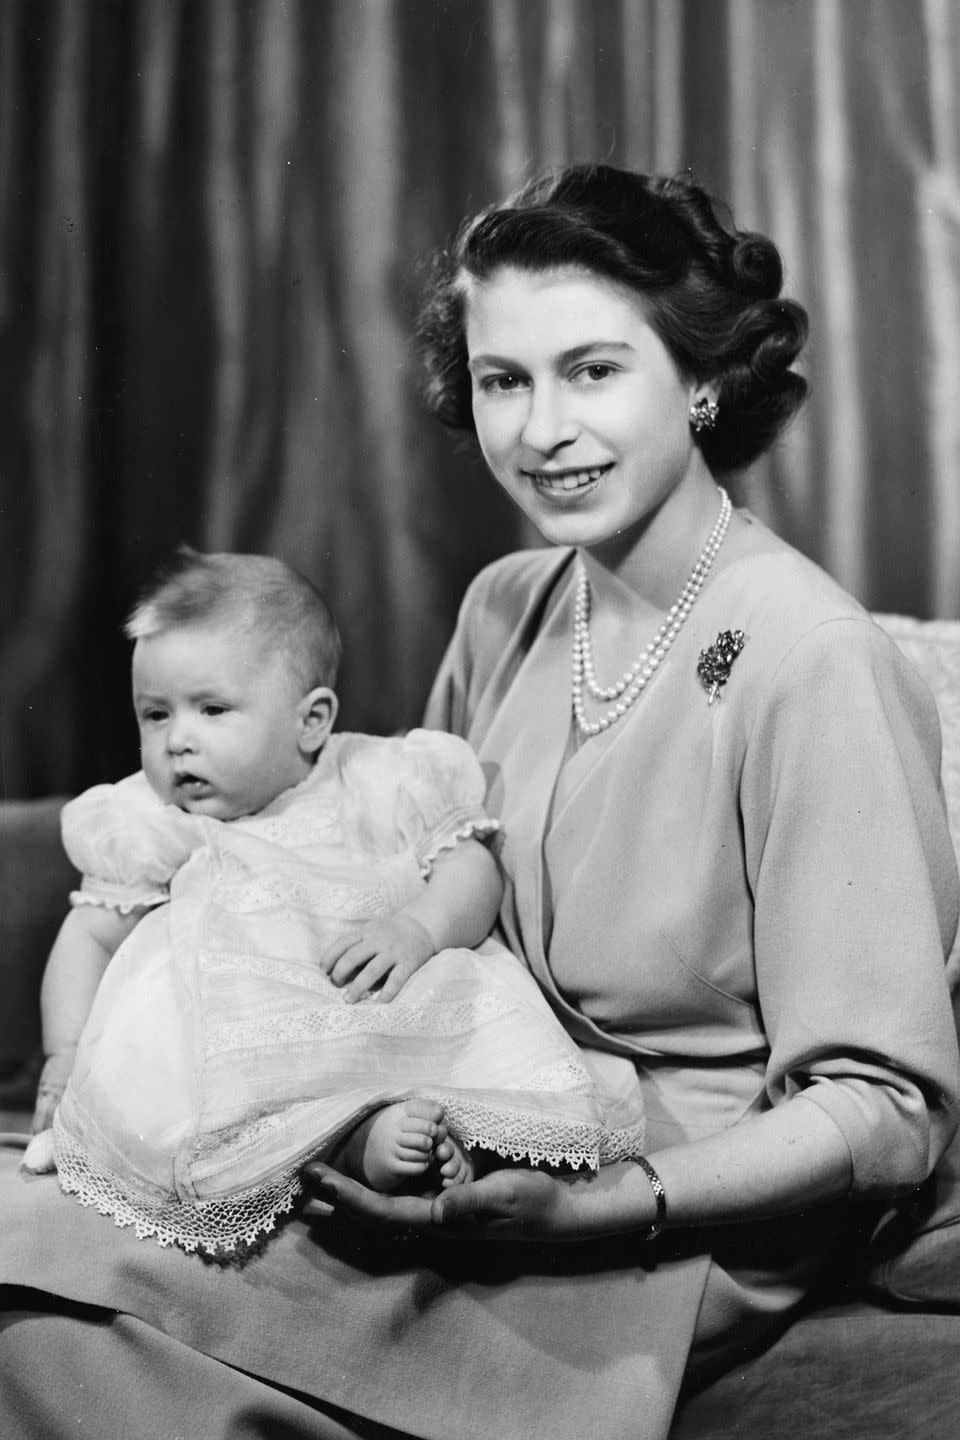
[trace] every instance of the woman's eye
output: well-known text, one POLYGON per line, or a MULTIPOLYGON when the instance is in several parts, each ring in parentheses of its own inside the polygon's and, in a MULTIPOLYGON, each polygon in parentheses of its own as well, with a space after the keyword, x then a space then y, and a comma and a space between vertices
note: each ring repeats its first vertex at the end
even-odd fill
POLYGON ((153 724, 162 723, 167 717, 167 712, 159 709, 153 709, 141 712, 140 722, 153 724))
POLYGON ((201 713, 206 716, 215 718, 227 713, 228 707, 225 705, 210 702, 204 704, 201 708, 201 713))
POLYGON ((523 378, 516 374, 502 373, 484 377, 480 382, 480 387, 483 392, 489 394, 512 394, 523 384, 523 378))
POLYGON ((605 362, 594 362, 578 370, 575 377, 588 383, 598 383, 605 380, 615 373, 615 367, 605 362))

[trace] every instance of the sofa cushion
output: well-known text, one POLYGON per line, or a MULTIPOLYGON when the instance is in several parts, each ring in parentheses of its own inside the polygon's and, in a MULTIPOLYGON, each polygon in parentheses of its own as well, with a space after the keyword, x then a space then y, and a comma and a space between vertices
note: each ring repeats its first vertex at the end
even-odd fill
POLYGON ((669 1440, 759 1440, 770 1435, 779 1440, 811 1440, 828 1435, 831 1440, 955 1440, 960 1412, 960 1318, 955 1315, 896 1313, 866 1304, 852 1303, 825 1308, 802 1317, 763 1354, 741 1363, 699 1393, 680 1403, 669 1440))
POLYGON ((911 1202, 890 1213, 878 1228, 871 1243, 867 1279, 873 1291, 902 1305, 960 1312, 960 1139, 958 1135, 941 1159, 934 1173, 911 1202))
MULTIPOLYGON (((889 635, 926 681, 937 704, 942 736, 941 775, 953 846, 960 864, 960 621, 921 621, 908 617, 878 614, 873 617, 889 635)), ((960 931, 958 931, 948 961, 948 973, 952 989, 960 985, 960 931)))
MULTIPOLYGON (((958 1133, 931 1177, 914 1198, 886 1216, 871 1242, 867 1281, 875 1292, 900 1304, 960 1310, 960 1137, 958 1133)), ((920 621, 904 617, 881 615, 875 617, 925 678, 938 705, 943 744, 941 773, 954 848, 960 858, 960 621, 920 621)), ((960 933, 948 961, 948 976, 953 992, 955 1017, 960 1027, 960 933)))
POLYGON ((61 849, 59 819, 63 798, 0 804, 0 983, 4 1000, 0 1010, 0 1105, 8 1109, 31 1100, 40 1043, 39 988, 48 951, 67 908, 68 891, 75 886, 78 877, 61 849))

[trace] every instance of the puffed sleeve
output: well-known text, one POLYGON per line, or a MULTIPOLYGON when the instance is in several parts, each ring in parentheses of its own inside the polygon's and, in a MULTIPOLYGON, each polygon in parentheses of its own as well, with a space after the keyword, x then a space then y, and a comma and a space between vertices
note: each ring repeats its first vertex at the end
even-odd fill
POLYGON ((165 903, 169 896, 169 881, 201 841, 201 822, 175 808, 161 804, 141 772, 113 784, 98 785, 66 804, 61 815, 62 840, 69 859, 83 875, 81 888, 70 895, 71 904, 104 906, 124 914, 165 903))
POLYGON ((921 1184, 957 1127, 960 1064, 943 963, 958 924, 957 867, 939 787, 940 737, 935 705, 924 684, 891 643, 868 618, 825 621, 798 641, 778 666, 749 736, 740 787, 748 877, 755 901, 754 930, 758 995, 771 1048, 766 1083, 772 1102, 801 1094, 833 1119, 850 1149, 854 1191, 895 1191, 921 1184))
POLYGON ((491 837, 500 827, 484 810, 485 783, 479 763, 467 742, 442 732, 415 730, 404 737, 347 736, 341 750, 344 798, 342 813, 346 835, 379 855, 412 850, 423 876, 428 876, 438 855, 463 839, 491 837))
POLYGON ((414 851, 423 875, 428 876, 440 852, 452 849, 462 839, 491 837, 499 828, 499 822, 486 815, 483 805, 486 787, 479 762, 468 744, 456 736, 426 729, 410 731, 402 742, 402 778, 398 789, 397 824, 406 842, 414 851))

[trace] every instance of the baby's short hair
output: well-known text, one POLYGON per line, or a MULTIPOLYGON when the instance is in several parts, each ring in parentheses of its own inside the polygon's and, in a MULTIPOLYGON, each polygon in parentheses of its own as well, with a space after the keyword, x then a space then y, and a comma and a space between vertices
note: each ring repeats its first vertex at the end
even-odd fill
POLYGON ((287 563, 270 556, 226 553, 204 554, 182 545, 174 558, 136 604, 125 625, 125 634, 133 641, 145 639, 174 629, 230 622, 264 637, 275 647, 286 651, 304 693, 318 686, 334 686, 341 654, 341 641, 332 613, 316 587, 287 563))

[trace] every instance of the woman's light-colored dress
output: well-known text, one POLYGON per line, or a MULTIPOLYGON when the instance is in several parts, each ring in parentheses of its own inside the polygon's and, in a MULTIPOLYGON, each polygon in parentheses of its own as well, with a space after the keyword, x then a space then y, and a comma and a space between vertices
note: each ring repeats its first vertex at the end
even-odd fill
POLYGON ((729 1367, 778 1329, 824 1269, 861 1197, 884 1201, 919 1184, 955 1130, 959 1059, 943 967, 957 925, 958 879, 939 786, 939 727, 934 702, 921 680, 859 605, 803 557, 754 521, 729 534, 694 610, 642 700, 602 737, 571 747, 570 653, 576 557, 557 549, 516 553, 484 571, 471 587, 428 709, 427 724, 466 736, 485 768, 490 812, 504 823, 502 929, 577 1040, 632 1060, 645 1096, 648 1152, 720 1131, 785 1100, 821 1105, 849 1144, 854 1194, 836 1204, 775 1220, 666 1231, 653 1245, 632 1233, 575 1245, 476 1244, 469 1236, 404 1241, 334 1220, 287 1224, 254 1267, 214 1272, 97 1223, 43 1177, 31 1185, 0 1167, 0 1280, 45 1292, 29 1307, 18 1291, 6 1302, 35 1312, 0 1338, 0 1373, 17 1401, 66 1437, 80 1400, 65 1380, 49 1405, 49 1366, 24 1366, 32 1336, 57 1350, 59 1375, 96 1364, 102 1393, 132 1434, 145 1401, 177 1433, 245 1435, 252 1412, 311 1440, 377 1435, 466 1440, 665 1440, 681 1384, 729 1367), (697 674, 698 656, 723 630, 741 628, 746 642, 713 706, 697 674))
POLYGON ((349 1003, 316 962, 328 944, 365 921, 396 912, 423 890, 437 857, 467 838, 491 835, 498 827, 483 811, 483 773, 468 746, 456 737, 420 730, 402 740, 335 734, 310 777, 257 815, 224 824, 162 804, 141 774, 90 790, 64 808, 63 833, 68 853, 85 877, 73 903, 146 912, 108 966, 80 1043, 74 1070, 54 1124, 61 1187, 143 1236, 213 1252, 251 1244, 293 1206, 303 1163, 327 1152, 368 1113, 414 1095, 442 1102, 450 1131, 464 1143, 529 1162, 591 1167, 641 1148, 642 1120, 639 1103, 628 1116, 603 1102, 578 1052, 523 966, 500 945, 441 951, 411 978, 394 1001, 349 1003))

